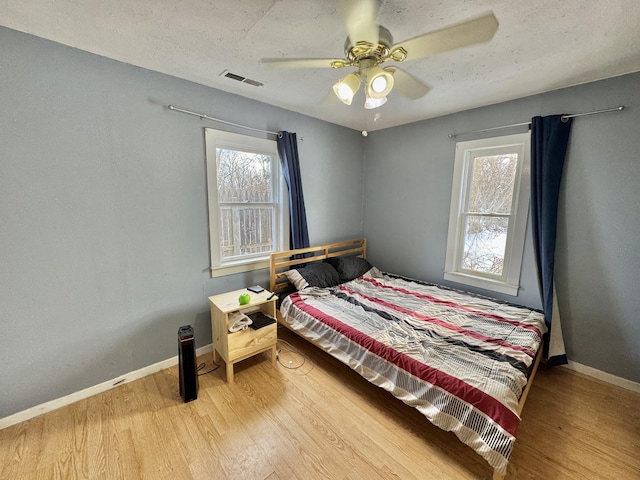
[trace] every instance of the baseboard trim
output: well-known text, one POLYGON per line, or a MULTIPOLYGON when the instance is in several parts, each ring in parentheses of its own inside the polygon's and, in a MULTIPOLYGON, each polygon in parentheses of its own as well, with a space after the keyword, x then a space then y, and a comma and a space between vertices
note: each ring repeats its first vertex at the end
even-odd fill
POLYGON ((562 365, 562 367, 575 371, 613 385, 638 393, 640 393, 640 383, 634 382, 630 380, 610 374, 582 364, 569 360, 568 365, 562 365))
MULTIPOLYGON (((32 407, 28 409, 0 419, 0 430, 71 404, 81 400, 144 377, 178 364, 178 355, 165 360, 131 372, 102 383, 48 402, 32 407)), ((570 360, 568 364, 562 367, 626 389, 640 394, 640 384, 596 369, 570 360)), ((198 356, 213 352, 212 343, 196 349, 196 355, 198 356)))
MULTIPOLYGON (((128 373, 107 381, 50 401, 35 406, 28 409, 0 419, 0 430, 71 404, 81 400, 144 377, 165 369, 172 367, 178 364, 178 356, 176 356, 165 360, 128 373)), ((212 344, 210 344, 196 349, 196 355, 198 356, 212 352, 212 344)))

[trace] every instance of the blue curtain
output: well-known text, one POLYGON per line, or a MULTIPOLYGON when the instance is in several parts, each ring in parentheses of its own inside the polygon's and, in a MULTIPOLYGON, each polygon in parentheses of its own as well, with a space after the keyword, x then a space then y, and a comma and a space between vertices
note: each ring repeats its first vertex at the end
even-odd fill
POLYGON ((309 247, 309 241, 306 216, 306 212, 303 194, 297 143, 296 134, 283 131, 278 134, 277 141, 277 145, 284 177, 288 187, 289 195, 290 217, 290 248, 295 249, 309 247))
POLYGON ((546 323, 549 329, 547 363, 548 367, 568 363, 565 350, 555 288, 554 275, 559 192, 571 125, 571 118, 563 121, 560 114, 546 117, 533 117, 531 124, 531 206, 532 228, 539 286, 546 323))

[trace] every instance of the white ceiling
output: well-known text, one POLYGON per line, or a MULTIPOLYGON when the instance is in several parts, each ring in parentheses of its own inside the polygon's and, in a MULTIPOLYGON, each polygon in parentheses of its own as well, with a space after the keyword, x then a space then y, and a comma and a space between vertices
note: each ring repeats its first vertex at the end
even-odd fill
MULTIPOLYGON (((114 59, 244 96, 358 130, 374 130, 500 102, 533 94, 640 70, 640 0, 388 0, 381 3, 378 22, 390 30, 396 43, 492 11, 501 25, 491 42, 404 63, 402 68, 431 87, 431 91, 418 101, 409 101, 393 90, 386 105, 374 110, 364 110, 362 90, 349 107, 333 99, 332 84, 353 69, 322 69, 280 70, 265 68, 258 60, 268 57, 342 57, 346 34, 338 0, 3 0, 0 4, 0 24, 11 28, 114 59), (260 88, 219 76, 226 70, 265 83, 260 88)), ((203 112, 215 116, 215 111, 203 112)))

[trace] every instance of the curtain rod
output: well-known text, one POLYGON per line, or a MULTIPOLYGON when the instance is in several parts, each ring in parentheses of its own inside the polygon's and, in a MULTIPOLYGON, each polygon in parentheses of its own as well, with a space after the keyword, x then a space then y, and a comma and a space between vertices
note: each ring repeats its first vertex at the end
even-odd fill
MULTIPOLYGON (((455 138, 462 135, 467 135, 492 131, 510 128, 525 126, 530 126, 532 122, 523 122, 520 123, 502 126, 467 132, 461 133, 453 133, 448 135, 449 138, 455 138)), ((569 117, 570 118, 592 115, 616 111, 621 111, 626 107, 622 106, 617 106, 619 107, 613 108, 583 113, 562 115, 561 120, 565 123, 569 117)))
POLYGON ((279 133, 250 127, 235 123, 215 118, 204 114, 193 112, 176 107, 172 105, 166 105, 165 107, 169 110, 178 112, 198 117, 202 120, 207 120, 217 122, 236 127, 257 132, 264 133, 272 135, 279 136, 279 133))

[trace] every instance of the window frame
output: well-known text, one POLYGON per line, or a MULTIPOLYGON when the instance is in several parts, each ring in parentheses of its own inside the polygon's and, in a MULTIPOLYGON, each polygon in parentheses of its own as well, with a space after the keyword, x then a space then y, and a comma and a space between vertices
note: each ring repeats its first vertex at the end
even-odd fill
MULTIPOLYGON (((444 280, 514 296, 518 294, 528 219, 530 196, 530 132, 460 142, 456 144, 447 245, 444 274, 444 280), (506 216, 510 217, 505 248, 503 274, 500 278, 492 274, 485 274, 462 268, 461 264, 464 247, 465 217, 470 214, 465 210, 471 186, 472 160, 477 157, 503 154, 506 152, 519 154, 513 193, 511 214, 506 216)), ((494 212, 486 216, 503 216, 494 212)))
POLYGON ((205 139, 208 205, 210 257, 211 262, 210 269, 212 278, 238 273, 267 268, 269 267, 269 259, 272 252, 285 250, 285 244, 289 237, 289 218, 288 197, 286 191, 286 184, 282 175, 279 156, 276 141, 210 128, 205 128, 205 139), (220 209, 218 196, 216 150, 218 148, 269 155, 272 159, 272 203, 275 207, 273 251, 245 255, 231 259, 223 259, 221 251, 221 240, 220 209))

